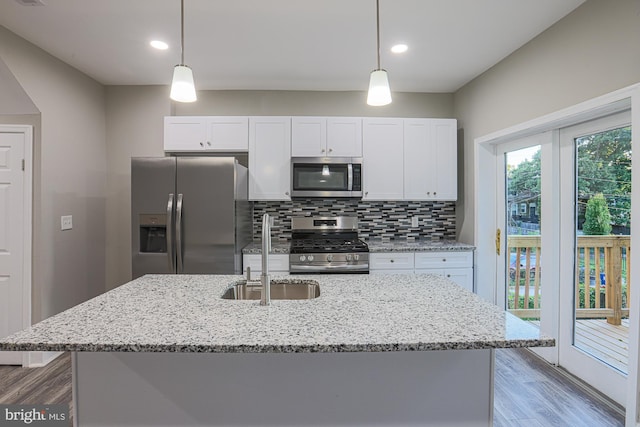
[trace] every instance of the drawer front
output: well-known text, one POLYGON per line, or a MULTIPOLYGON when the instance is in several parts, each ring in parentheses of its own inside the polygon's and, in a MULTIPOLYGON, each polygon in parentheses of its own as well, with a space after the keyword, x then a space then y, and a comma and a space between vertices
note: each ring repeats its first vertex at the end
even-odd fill
POLYGON ((415 254, 415 268, 420 269, 437 268, 435 269, 460 268, 468 268, 473 266, 473 252, 469 251, 462 252, 423 252, 415 254))
POLYGON ((414 270, 412 269, 377 269, 373 270, 369 270, 371 275, 382 274, 414 274, 414 270))
POLYGON ((392 252, 390 253, 370 253, 370 270, 412 270, 414 267, 414 253, 408 253, 392 252))

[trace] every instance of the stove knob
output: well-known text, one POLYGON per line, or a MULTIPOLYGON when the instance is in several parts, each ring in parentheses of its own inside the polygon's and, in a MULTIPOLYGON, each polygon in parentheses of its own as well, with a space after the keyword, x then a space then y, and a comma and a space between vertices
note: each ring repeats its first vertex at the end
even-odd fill
POLYGON ((357 261, 359 260, 359 256, 358 254, 354 254, 353 257, 354 260, 357 261))
POLYGON ((305 255, 301 255, 299 258, 300 261, 303 262, 307 259, 306 258, 305 255))
POLYGON ((308 255, 307 259, 309 260, 307 261, 311 261, 309 262, 313 261, 314 258, 313 255, 308 255))
POLYGON ((332 262, 333 258, 333 256, 334 255, 330 254, 326 256, 326 259, 328 262, 332 262))
POLYGON ((347 254, 346 256, 346 260, 348 261, 352 261, 353 259, 353 255, 351 254, 347 254))

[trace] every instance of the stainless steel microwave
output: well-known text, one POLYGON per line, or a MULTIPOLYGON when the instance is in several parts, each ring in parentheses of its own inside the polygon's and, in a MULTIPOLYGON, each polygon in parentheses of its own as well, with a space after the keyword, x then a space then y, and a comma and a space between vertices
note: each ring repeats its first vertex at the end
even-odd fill
POLYGON ((291 196, 295 198, 339 198, 343 197, 352 198, 362 198, 362 158, 326 158, 304 157, 293 157, 291 167, 291 196))

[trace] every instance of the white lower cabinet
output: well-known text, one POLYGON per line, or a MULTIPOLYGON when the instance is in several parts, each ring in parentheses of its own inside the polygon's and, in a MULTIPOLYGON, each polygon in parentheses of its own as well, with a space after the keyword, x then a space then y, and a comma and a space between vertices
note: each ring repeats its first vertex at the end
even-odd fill
POLYGON ((456 251, 454 252, 380 252, 370 253, 370 274, 433 274, 445 277, 449 279, 473 293, 473 251, 456 251))
MULTIPOLYGON (((243 273, 246 277, 247 266, 251 268, 251 279, 258 279, 262 271, 262 256, 259 254, 243 254, 243 273)), ((269 273, 289 273, 289 254, 270 254, 268 258, 269 260, 269 273)))

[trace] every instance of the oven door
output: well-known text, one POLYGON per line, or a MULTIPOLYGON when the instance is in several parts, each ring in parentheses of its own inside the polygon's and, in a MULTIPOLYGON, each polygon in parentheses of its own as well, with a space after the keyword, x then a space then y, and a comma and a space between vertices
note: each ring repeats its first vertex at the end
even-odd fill
POLYGON ((292 158, 291 196, 301 198, 326 197, 339 197, 362 198, 362 168, 360 159, 344 158, 292 158))

